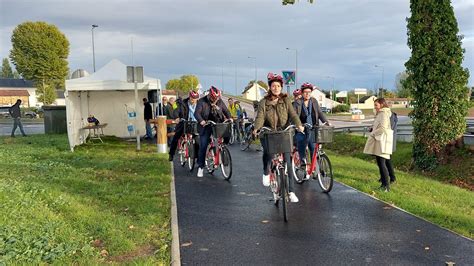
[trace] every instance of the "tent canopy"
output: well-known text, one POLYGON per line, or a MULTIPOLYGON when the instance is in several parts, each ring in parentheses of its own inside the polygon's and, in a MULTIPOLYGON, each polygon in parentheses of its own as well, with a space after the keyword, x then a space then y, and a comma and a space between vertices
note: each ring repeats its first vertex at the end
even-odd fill
POLYGON ((103 130, 104 134, 119 137, 134 137, 134 132, 128 131, 128 127, 136 124, 140 135, 144 135, 145 124, 143 118, 143 109, 142 98, 148 97, 148 91, 160 89, 160 80, 155 78, 144 76, 144 82, 137 85, 139 104, 135 107, 135 102, 134 83, 127 83, 126 65, 118 60, 114 59, 96 72, 89 76, 66 81, 66 91, 65 95, 68 132, 68 136, 71 150, 76 146, 84 143, 90 131, 84 129, 84 126, 88 125, 87 121, 88 115, 93 115, 102 123, 109 124, 103 130), (128 116, 129 112, 136 112, 136 118, 131 118, 128 116))

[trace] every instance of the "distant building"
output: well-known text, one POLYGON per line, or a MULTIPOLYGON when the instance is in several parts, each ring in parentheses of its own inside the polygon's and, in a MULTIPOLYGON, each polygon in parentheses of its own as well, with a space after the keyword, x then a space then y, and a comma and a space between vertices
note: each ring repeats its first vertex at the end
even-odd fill
POLYGON ((259 83, 252 82, 252 83, 248 85, 242 93, 243 98, 254 101, 256 100, 260 100, 266 95, 267 91, 267 89, 266 89, 258 84, 259 83))
POLYGON ((409 106, 410 100, 407 98, 385 98, 386 101, 388 105, 392 108, 406 108, 409 106))
MULTIPOLYGON (((44 106, 42 102, 38 101, 36 92, 36 88, 31 80, 27 80, 21 79, 16 79, 0 78, 0 106, 10 106, 14 104, 18 98, 22 100, 22 107, 39 107, 44 106)), ((65 105, 64 91, 60 90, 56 91, 57 98, 52 105, 65 105)))
POLYGON ((325 107, 331 109, 338 105, 340 105, 340 103, 332 100, 328 98, 326 98, 326 94, 323 92, 317 87, 315 87, 311 94, 312 97, 316 98, 320 106, 321 107, 325 107))
POLYGON ((374 102, 377 98, 378 97, 371 95, 373 96, 366 96, 362 97, 359 99, 359 103, 351 104, 351 108, 366 109, 373 109, 374 107, 374 102))

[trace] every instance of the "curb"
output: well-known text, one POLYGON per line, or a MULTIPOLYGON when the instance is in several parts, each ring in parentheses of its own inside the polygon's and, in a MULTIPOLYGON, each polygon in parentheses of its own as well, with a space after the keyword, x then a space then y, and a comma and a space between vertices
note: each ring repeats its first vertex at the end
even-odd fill
POLYGON ((410 215, 415 217, 439 228, 447 231, 465 239, 472 241, 474 241, 474 240, 450 229, 442 227, 443 226, 434 223, 426 219, 415 214, 411 213, 406 210, 402 209, 402 208, 390 203, 380 199, 372 195, 345 184, 339 181, 335 181, 342 185, 351 189, 356 190, 356 191, 365 195, 375 200, 383 203, 391 207, 410 215))
POLYGON ((175 182, 174 169, 173 162, 170 162, 171 170, 171 177, 172 179, 170 185, 171 208, 171 229, 172 233, 171 254, 171 265, 176 266, 180 266, 181 264, 180 257, 179 234, 178 224, 177 205, 176 199, 175 182))

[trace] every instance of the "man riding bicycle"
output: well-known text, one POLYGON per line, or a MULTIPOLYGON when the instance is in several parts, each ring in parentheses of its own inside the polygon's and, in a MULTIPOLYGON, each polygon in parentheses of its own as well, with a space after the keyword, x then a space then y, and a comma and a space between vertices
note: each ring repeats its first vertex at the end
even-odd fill
POLYGON ((212 126, 206 125, 207 121, 212 121, 217 123, 221 123, 226 120, 232 120, 231 114, 225 104, 221 98, 221 92, 217 87, 211 86, 207 95, 199 99, 194 115, 199 124, 200 145, 199 150, 197 164, 198 162, 198 170, 197 177, 203 177, 204 165, 205 167, 206 150, 209 143, 212 132, 212 126))
MULTIPOLYGON (((197 121, 194 115, 197 106, 197 102, 199 98, 199 94, 194 91, 189 91, 189 97, 180 102, 178 108, 178 119, 184 119, 190 121, 197 121)), ((175 129, 175 133, 171 142, 170 146, 169 157, 169 161, 172 161, 177 148, 179 138, 183 135, 184 131, 184 121, 180 121, 175 129)))
MULTIPOLYGON (((270 73, 267 75, 269 88, 267 95, 259 103, 257 115, 255 121, 255 125, 254 134, 264 126, 276 130, 281 130, 290 125, 290 121, 297 126, 298 130, 303 131, 304 129, 301 124, 300 120, 294 110, 290 99, 287 94, 282 93, 283 79, 280 75, 270 73)), ((263 171, 262 182, 264 186, 270 186, 270 170, 272 155, 270 154, 264 148, 263 157, 263 171)), ((292 172, 289 171, 290 176, 289 181, 289 197, 291 202, 298 202, 299 200, 295 194, 293 188, 293 181, 292 172)), ((291 162, 290 155, 289 153, 284 155, 286 162, 291 162)), ((264 147, 266 146, 262 137, 261 142, 264 147)))
MULTIPOLYGON (((313 85, 309 83, 304 83, 301 87, 302 98, 298 99, 293 102, 293 106, 298 116, 302 123, 305 123, 313 126, 317 126, 319 124, 319 120, 329 125, 329 122, 322 111, 316 98, 310 96, 313 90, 313 85)), ((297 148, 301 161, 301 168, 305 167, 306 163, 306 158, 305 151, 308 146, 310 150, 311 158, 312 158, 315 147, 311 137, 312 132, 306 127, 304 134, 299 132, 296 133, 297 148)))

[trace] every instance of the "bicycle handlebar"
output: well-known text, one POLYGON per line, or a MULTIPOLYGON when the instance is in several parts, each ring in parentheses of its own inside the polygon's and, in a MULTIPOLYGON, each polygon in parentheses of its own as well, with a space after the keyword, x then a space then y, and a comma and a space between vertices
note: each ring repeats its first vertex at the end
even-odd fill
MULTIPOLYGON (((257 132, 258 136, 259 135, 265 132, 273 131, 274 130, 270 128, 263 126, 265 127, 263 127, 259 130, 257 132)), ((294 125, 290 125, 283 130, 284 131, 288 131, 289 129, 293 129, 297 127, 294 125)))
MULTIPOLYGON (((206 120, 205 126, 210 125, 216 125, 217 123, 213 121, 209 120, 207 122, 206 120)), ((227 119, 222 123, 230 123, 232 120, 231 119, 227 119)))

